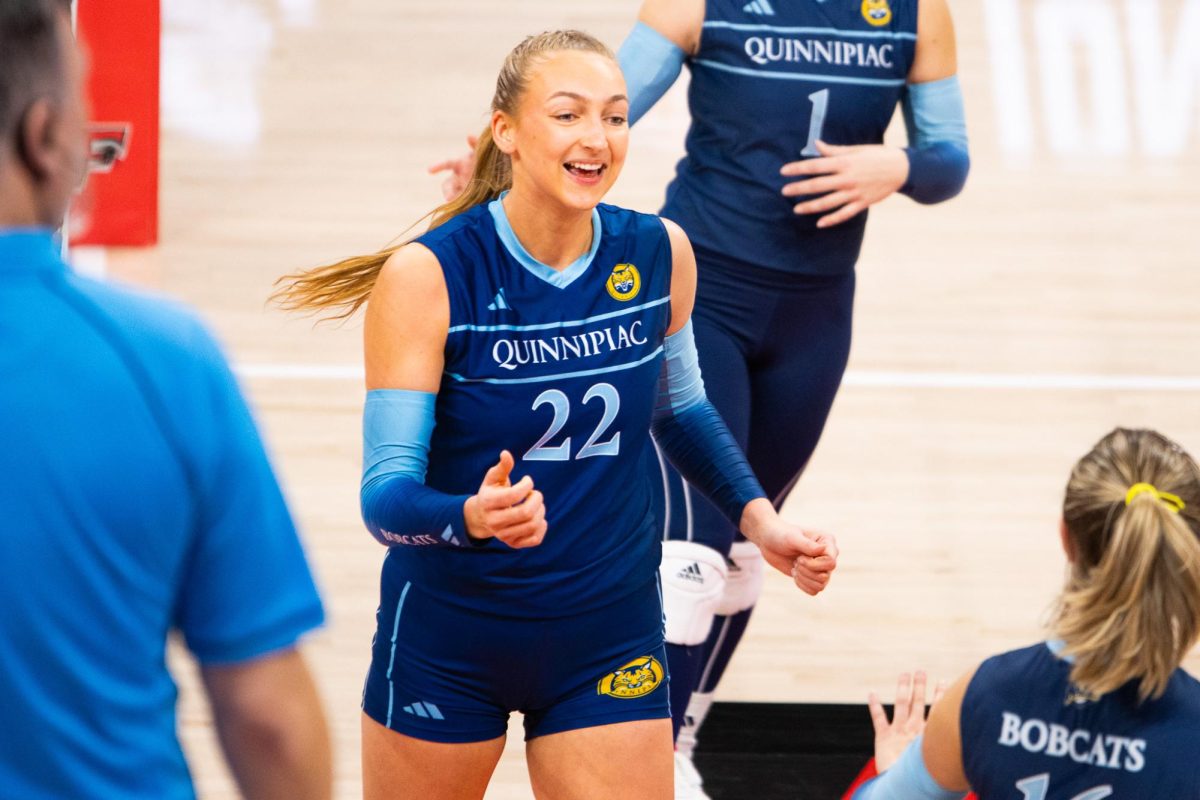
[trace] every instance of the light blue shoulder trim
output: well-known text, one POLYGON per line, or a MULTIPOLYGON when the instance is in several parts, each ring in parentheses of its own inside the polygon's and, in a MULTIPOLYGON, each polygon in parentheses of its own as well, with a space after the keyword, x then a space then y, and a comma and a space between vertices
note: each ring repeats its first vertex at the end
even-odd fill
POLYGON ((924 761, 922 752, 923 734, 909 744, 897 762, 880 776, 862 785, 852 796, 852 800, 895 800, 900 797, 909 800, 962 800, 968 793, 948 790, 941 787, 929 773, 924 761))
POLYGON ((518 239, 509 222, 502 203, 507 191, 487 205, 494 222, 496 231, 507 251, 527 270, 535 276, 558 288, 565 288, 583 275, 594 259, 602 238, 602 226, 598 209, 592 210, 592 223, 593 235, 591 247, 585 254, 561 271, 553 268, 539 261, 530 254, 518 239))

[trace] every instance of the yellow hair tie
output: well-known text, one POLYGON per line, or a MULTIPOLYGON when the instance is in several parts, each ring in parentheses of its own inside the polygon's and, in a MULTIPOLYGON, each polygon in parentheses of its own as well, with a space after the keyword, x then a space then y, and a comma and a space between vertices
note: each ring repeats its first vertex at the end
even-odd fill
POLYGON ((1161 492, 1152 484, 1140 482, 1130 486, 1125 497, 1125 503, 1127 507, 1136 496, 1147 493, 1153 494, 1156 499, 1166 504, 1172 512, 1178 513, 1186 507, 1179 495, 1161 492))

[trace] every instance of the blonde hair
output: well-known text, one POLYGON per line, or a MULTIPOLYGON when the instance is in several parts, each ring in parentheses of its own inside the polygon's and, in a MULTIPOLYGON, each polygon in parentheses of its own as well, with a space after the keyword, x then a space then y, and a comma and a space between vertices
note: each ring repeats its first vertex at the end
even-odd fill
MULTIPOLYGON (((309 270, 284 276, 276 282, 282 286, 271 297, 285 309, 314 311, 341 309, 330 318, 339 319, 351 316, 367 301, 382 266, 392 254, 411 239, 369 255, 356 256, 309 270)), ((507 55, 497 78, 491 109, 514 115, 526 90, 534 67, 550 53, 567 50, 597 53, 615 61, 616 57, 609 48, 596 38, 577 30, 549 31, 527 37, 507 55)), ((472 176, 463 191, 455 198, 439 206, 426 216, 431 219, 429 230, 436 228, 474 207, 491 201, 512 186, 512 168, 509 156, 501 151, 493 141, 490 123, 480 135, 475 149, 472 176)))
POLYGON ((1067 485, 1063 513, 1073 560, 1070 576, 1058 603, 1052 629, 1066 644, 1064 653, 1074 658, 1070 680, 1087 696, 1098 697, 1137 679, 1140 700, 1162 696, 1173 672, 1200 636, 1200 468, 1182 448, 1156 431, 1114 429, 1075 465, 1067 485), (1156 490, 1130 490, 1138 483, 1151 484, 1156 490))

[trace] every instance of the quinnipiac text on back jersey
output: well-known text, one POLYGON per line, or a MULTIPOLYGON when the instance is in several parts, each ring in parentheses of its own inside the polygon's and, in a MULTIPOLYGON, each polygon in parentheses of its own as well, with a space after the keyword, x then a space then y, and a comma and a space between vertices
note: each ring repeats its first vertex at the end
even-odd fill
POLYGON ((708 0, 698 52, 689 60, 691 124, 686 138, 686 153, 668 190, 662 215, 680 224, 696 246, 763 267, 802 274, 844 274, 855 267, 867 219, 866 212, 827 230, 814 227, 820 215, 795 215, 793 206, 805 198, 785 197, 779 191, 794 179, 779 175, 783 164, 818 155, 816 140, 838 145, 879 144, 905 88, 916 47, 917 0, 749 0, 708 0))
POLYGON ((513 483, 528 473, 544 496, 548 529, 540 546, 515 550, 496 540, 460 547, 394 547, 384 569, 395 569, 444 601, 509 616, 559 616, 599 607, 639 588, 654 578, 660 556, 643 461, 662 363, 663 341, 670 317, 671 248, 663 223, 656 217, 601 204, 593 213, 593 245, 588 253, 560 272, 536 261, 520 246, 498 201, 472 209, 416 240, 438 256, 451 300, 443 379, 437 397, 426 485, 451 494, 473 494, 504 448, 514 455, 513 483))
POLYGON ((968 780, 981 799, 1019 797, 1025 800, 1070 799, 1074 800, 1200 798, 1200 760, 1196 759, 1200 716, 1200 683, 1182 670, 1175 670, 1163 697, 1139 703, 1136 680, 1094 701, 1081 697, 1069 682, 1070 663, 1053 652, 1060 643, 1043 643, 990 658, 979 667, 964 696, 960 720, 964 769, 968 780))

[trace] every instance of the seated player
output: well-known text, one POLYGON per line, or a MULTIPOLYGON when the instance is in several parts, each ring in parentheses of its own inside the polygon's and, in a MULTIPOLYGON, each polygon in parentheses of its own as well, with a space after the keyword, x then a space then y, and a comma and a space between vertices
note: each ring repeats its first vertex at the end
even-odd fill
MULTIPOLYGON (((1067 487, 1060 533, 1071 570, 1056 609, 1050 641, 990 658, 953 685, 933 707, 921 734, 920 711, 913 717, 903 690, 891 725, 873 698, 877 766, 883 774, 858 788, 854 800, 956 800, 972 790, 983 800, 1021 796, 1022 800, 1130 798, 1192 798, 1200 796, 1200 760, 1195 757, 1200 720, 1200 682, 1179 668, 1182 660, 1200 637, 1200 468, 1176 443, 1153 431, 1116 429, 1103 438, 1074 468, 1067 487), (897 744, 916 736, 896 759, 897 744)), ((923 705, 923 684, 912 700, 923 705)))

